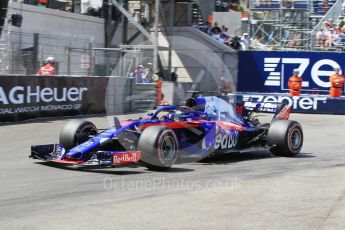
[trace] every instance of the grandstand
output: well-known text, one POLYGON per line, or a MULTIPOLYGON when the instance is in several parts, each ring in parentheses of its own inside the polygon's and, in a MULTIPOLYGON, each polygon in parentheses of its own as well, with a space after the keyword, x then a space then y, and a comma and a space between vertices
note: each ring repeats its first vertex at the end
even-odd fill
MULTIPOLYGON (((342 14, 342 0, 334 1, 333 0, 327 1, 314 0, 312 1, 301 0, 291 1, 280 1, 276 0, 272 1, 262 1, 252 0, 249 4, 251 15, 250 28, 252 36, 256 38, 262 44, 264 44, 266 49, 283 50, 320 50, 315 41, 316 34, 320 29, 323 22, 331 18, 336 19, 342 14)), ((342 47, 334 47, 327 50, 332 51, 342 49, 342 47)))

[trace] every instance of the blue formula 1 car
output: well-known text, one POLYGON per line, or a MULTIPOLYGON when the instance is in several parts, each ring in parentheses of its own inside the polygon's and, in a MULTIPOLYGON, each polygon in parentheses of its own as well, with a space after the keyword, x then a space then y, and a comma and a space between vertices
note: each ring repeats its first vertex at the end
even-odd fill
POLYGON ((127 164, 140 162, 152 170, 163 170, 171 168, 178 158, 189 157, 195 157, 199 159, 215 154, 237 152, 250 148, 268 148, 274 155, 285 156, 294 156, 300 152, 303 142, 303 134, 301 125, 297 121, 288 120, 291 108, 284 104, 272 103, 247 102, 234 106, 229 100, 218 97, 199 97, 187 99, 187 106, 160 106, 155 113, 148 113, 149 117, 144 119, 119 121, 115 116, 113 126, 108 129, 97 129, 93 123, 85 120, 73 120, 67 123, 61 131, 59 144, 40 145, 31 147, 31 158, 63 164, 84 165, 102 165, 106 166, 127 164), (253 114, 258 112, 266 112, 275 113, 272 122, 261 124, 253 114))

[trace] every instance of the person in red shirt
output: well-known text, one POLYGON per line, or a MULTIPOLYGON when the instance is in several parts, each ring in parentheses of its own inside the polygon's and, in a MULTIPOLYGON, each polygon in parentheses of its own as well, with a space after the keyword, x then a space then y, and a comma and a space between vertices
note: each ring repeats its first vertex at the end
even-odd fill
POLYGON ((288 82, 288 86, 290 90, 289 92, 291 96, 300 96, 300 90, 302 87, 302 85, 303 79, 298 75, 299 73, 298 69, 294 69, 293 72, 293 76, 290 77, 288 82))
POLYGON ((335 73, 330 76, 329 80, 331 84, 330 93, 329 95, 332 97, 340 97, 342 94, 342 89, 344 84, 344 80, 345 80, 343 75, 341 74, 340 73, 340 68, 334 68, 335 73))
POLYGON ((53 67, 55 60, 53 57, 48 57, 46 60, 46 64, 40 68, 38 72, 36 73, 39 75, 49 76, 53 76, 56 75, 56 72, 54 67, 53 67))

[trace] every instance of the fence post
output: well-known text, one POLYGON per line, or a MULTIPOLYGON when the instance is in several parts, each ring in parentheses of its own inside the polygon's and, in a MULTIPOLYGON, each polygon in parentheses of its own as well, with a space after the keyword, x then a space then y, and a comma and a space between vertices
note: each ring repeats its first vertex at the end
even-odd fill
POLYGON ((39 42, 39 35, 38 33, 34 33, 33 44, 33 68, 34 68, 33 72, 36 73, 38 69, 40 64, 38 60, 38 56, 39 42))
POLYGON ((90 61, 88 71, 88 76, 94 75, 94 71, 95 59, 95 52, 93 48, 93 42, 92 38, 89 42, 89 53, 90 61))

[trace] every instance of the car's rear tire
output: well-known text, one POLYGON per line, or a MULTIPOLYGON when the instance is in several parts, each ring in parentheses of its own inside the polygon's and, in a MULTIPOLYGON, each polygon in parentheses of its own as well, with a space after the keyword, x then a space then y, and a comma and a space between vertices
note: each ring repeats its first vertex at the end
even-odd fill
POLYGON ((153 170, 167 170, 172 167, 178 158, 179 150, 178 142, 174 131, 166 127, 162 126, 150 126, 144 130, 139 139, 138 147, 141 154, 141 161, 148 169, 153 170))
POLYGON ((267 138, 267 142, 269 146, 272 146, 270 150, 272 154, 279 156, 283 156, 292 157, 297 155, 301 151, 303 144, 303 131, 301 126, 298 122, 290 120, 277 120, 272 123, 268 131, 267 138))
POLYGON ((91 122, 84 120, 78 119, 67 122, 60 133, 59 142, 66 150, 68 150, 86 141, 90 138, 90 135, 97 135, 97 129, 95 125, 91 122))

